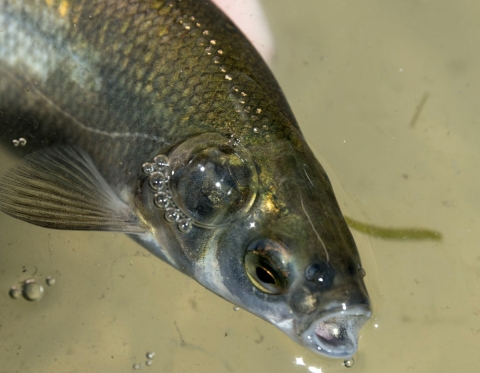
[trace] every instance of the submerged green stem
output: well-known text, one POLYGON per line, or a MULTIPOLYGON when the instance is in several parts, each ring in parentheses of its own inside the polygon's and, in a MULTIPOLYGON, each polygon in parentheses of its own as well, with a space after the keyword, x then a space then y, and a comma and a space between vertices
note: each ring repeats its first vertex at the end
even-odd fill
POLYGON ((345 219, 350 228, 377 238, 389 240, 427 240, 442 241, 442 234, 438 231, 428 229, 416 228, 386 228, 360 222, 346 216, 344 216, 345 219))

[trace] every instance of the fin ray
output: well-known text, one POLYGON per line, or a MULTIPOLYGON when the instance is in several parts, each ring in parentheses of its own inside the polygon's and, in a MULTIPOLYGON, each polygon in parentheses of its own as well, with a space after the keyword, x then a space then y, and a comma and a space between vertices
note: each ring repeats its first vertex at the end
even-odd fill
POLYGON ((61 229, 113 231, 128 233, 143 233, 146 229, 130 207, 119 198, 101 175, 86 152, 78 148, 70 146, 57 146, 42 149, 28 155, 17 165, 8 171, 0 181, 0 210, 18 219, 43 227, 61 229))

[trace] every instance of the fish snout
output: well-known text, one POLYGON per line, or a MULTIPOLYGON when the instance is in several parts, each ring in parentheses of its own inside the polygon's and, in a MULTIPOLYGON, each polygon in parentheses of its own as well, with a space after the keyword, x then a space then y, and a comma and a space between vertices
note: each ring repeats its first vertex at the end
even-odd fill
POLYGON ((361 329, 371 316, 371 311, 368 304, 357 304, 349 307, 346 303, 342 303, 342 305, 323 314, 317 319, 312 322, 309 328, 302 334, 303 344, 310 349, 325 356, 333 358, 344 358, 351 357, 356 351, 358 347, 358 335, 361 329))

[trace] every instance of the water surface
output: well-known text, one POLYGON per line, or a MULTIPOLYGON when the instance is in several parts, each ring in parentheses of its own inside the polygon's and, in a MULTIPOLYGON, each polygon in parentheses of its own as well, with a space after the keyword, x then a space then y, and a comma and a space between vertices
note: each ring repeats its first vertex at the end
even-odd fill
MULTIPOLYGON (((436 229, 442 233, 443 241, 388 241, 355 234, 367 273, 367 282, 374 305, 374 315, 363 331, 352 371, 373 373, 477 371, 480 363, 480 268, 479 233, 480 137, 480 51, 478 47, 480 4, 472 0, 402 1, 368 0, 361 2, 342 0, 264 0, 264 5, 276 40, 277 52, 273 67, 307 139, 331 175, 344 213, 358 220, 387 227, 415 227, 436 229)), ((53 231, 32 226, 0 214, 0 373, 22 372, 132 372, 136 363, 146 372, 314 372, 346 372, 341 361, 326 360, 295 344, 272 326, 220 299, 183 275, 175 271, 121 234, 53 231), (31 277, 44 286, 43 298, 36 302, 9 298, 8 290, 31 277), (152 367, 145 366, 148 351, 155 351, 152 367), (52 287, 45 284, 47 275, 57 280, 52 287)), ((1 154, 1 172, 8 168, 10 159, 1 154)))

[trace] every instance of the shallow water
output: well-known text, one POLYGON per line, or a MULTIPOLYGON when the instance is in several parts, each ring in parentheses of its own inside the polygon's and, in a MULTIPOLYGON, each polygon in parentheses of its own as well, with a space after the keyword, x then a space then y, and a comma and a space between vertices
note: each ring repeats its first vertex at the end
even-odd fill
MULTIPOLYGON (((266 12, 276 39, 277 53, 273 68, 287 96, 306 137, 331 175, 344 213, 352 218, 385 227, 415 227, 436 229, 442 233, 443 241, 386 241, 355 233, 367 273, 366 279, 374 305, 374 316, 364 329, 352 371, 371 373, 477 371, 480 363, 480 285, 479 216, 480 104, 480 51, 478 47, 480 4, 472 0, 448 1, 363 1, 265 0, 266 12)), ((133 372, 135 363, 146 372, 346 372, 343 362, 323 359, 295 344, 272 326, 226 302, 169 267, 121 234, 52 231, 28 225, 0 214, 0 373, 22 372, 133 372), (42 300, 35 302, 9 298, 8 290, 28 278, 34 278, 45 287, 42 300), (148 351, 156 353, 151 367, 145 366, 148 351), (45 284, 47 275, 57 280, 52 287, 45 284)), ((8 168, 8 158, 2 155, 0 168, 8 168)))

